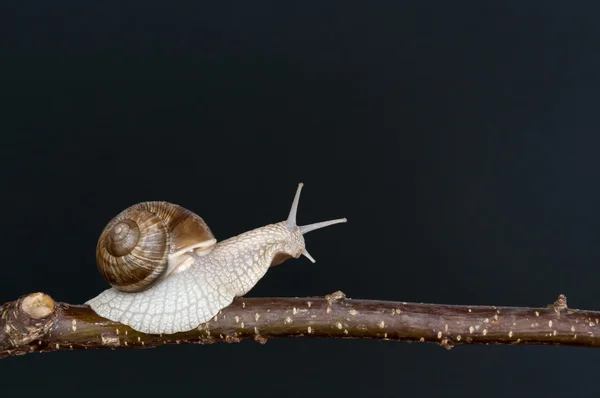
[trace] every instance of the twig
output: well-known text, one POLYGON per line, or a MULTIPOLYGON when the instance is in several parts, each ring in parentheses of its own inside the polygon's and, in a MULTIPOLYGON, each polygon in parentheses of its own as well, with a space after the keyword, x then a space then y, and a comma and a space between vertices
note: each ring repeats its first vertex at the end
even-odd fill
POLYGON ((270 338, 287 337, 354 338, 436 343, 446 348, 459 344, 540 344, 591 347, 600 347, 600 312, 569 309, 566 304, 566 297, 561 294, 555 304, 542 308, 446 305, 348 299, 340 291, 322 298, 238 298, 210 321, 191 331, 169 335, 152 335, 141 333, 121 324, 99 317, 87 306, 57 303, 49 296, 42 293, 33 293, 0 306, 0 358, 28 353, 101 348, 148 348, 168 344, 205 344, 221 342, 238 342, 249 337, 263 344, 270 338))

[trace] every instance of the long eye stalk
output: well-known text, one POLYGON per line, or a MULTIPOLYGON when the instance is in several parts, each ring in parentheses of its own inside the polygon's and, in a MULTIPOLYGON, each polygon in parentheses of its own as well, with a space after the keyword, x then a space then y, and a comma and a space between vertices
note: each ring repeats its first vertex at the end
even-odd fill
MULTIPOLYGON (((296 220, 300 196, 303 185, 303 183, 299 183, 292 205, 290 211, 288 218, 286 222, 288 229, 293 230, 297 225, 296 220)), ((341 218, 332 220, 315 223, 303 226, 298 226, 300 233, 303 234, 335 224, 348 222, 346 218, 341 218)), ((305 249, 303 255, 307 257, 311 261, 315 264, 315 261, 305 249)))
POLYGON ((326 221, 311 224, 303 226, 299 226, 299 231, 303 234, 335 224, 348 222, 346 218, 340 218, 342 219, 337 219, 326 221))
POLYGON ((292 230, 297 225, 296 223, 296 219, 299 201, 302 188, 304 184, 303 183, 299 183, 293 202, 290 211, 287 221, 287 225, 290 230, 292 230))

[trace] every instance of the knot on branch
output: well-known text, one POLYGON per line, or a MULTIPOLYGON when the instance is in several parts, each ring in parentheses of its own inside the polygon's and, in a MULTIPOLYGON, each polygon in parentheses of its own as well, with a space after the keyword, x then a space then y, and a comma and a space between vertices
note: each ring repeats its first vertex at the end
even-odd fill
POLYGON ((329 304, 335 303, 342 300, 346 298, 346 295, 341 291, 336 291, 336 292, 326 295, 325 298, 329 304))
POLYGON ((43 293, 37 292, 21 297, 17 300, 3 307, 0 316, 0 341, 6 341, 14 347, 21 347, 43 336, 49 331, 58 315, 57 307, 55 302, 50 296, 43 293))
POLYGON ((567 299, 565 295, 564 294, 560 294, 558 298, 550 307, 553 308, 556 313, 560 316, 560 311, 568 308, 567 305, 567 299))

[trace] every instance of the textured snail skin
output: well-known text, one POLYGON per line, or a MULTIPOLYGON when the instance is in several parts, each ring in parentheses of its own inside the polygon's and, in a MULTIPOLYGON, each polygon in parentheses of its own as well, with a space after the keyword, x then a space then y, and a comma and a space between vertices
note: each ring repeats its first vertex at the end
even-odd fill
POLYGON ((208 254, 198 255, 192 251, 182 254, 189 257, 185 263, 149 289, 137 293, 125 292, 110 288, 87 302, 94 311, 102 317, 128 325, 138 331, 151 334, 163 333, 168 334, 191 330, 215 316, 219 311, 230 304, 236 296, 242 296, 254 287, 272 265, 276 265, 284 259, 292 257, 297 258, 305 252, 305 242, 299 227, 290 225, 284 221, 255 229, 216 244, 208 254))

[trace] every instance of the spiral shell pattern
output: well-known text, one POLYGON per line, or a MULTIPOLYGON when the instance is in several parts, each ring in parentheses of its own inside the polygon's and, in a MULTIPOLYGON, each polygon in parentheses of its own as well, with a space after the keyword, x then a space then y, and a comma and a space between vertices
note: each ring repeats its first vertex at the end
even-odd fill
POLYGON ((188 250, 214 238, 209 228, 202 218, 182 207, 168 202, 144 202, 130 207, 111 220, 102 233, 97 244, 96 259, 99 271, 114 288, 126 292, 136 292, 145 290, 158 281, 167 272, 169 255, 188 250))

